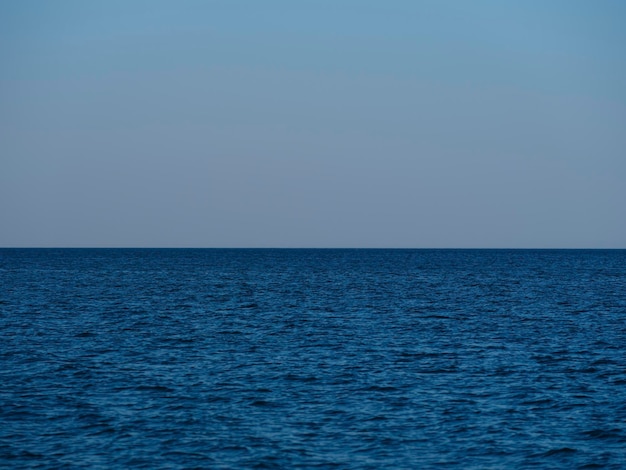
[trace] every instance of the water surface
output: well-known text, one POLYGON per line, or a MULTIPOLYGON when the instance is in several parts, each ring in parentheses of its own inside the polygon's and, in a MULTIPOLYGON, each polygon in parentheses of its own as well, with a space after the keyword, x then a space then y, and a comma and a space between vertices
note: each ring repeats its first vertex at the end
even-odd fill
POLYGON ((433 468, 626 468, 626 250, 149 250, 2 249, 0 261, 0 466, 15 468, 433 468))

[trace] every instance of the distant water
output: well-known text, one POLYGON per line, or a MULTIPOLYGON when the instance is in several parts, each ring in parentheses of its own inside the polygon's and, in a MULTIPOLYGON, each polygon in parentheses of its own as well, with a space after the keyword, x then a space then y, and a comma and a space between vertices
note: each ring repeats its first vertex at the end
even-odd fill
POLYGON ((382 468, 626 468, 626 251, 471 250, 135 250, 0 249, 0 468, 180 469, 185 468, 382 468))

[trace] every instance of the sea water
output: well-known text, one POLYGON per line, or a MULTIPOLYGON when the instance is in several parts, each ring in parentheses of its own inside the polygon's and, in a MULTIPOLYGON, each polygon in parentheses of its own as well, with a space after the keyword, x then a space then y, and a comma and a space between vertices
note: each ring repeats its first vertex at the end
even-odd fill
POLYGON ((0 468, 169 468, 386 468, 626 468, 626 250, 440 250, 4 249, 0 251, 0 468))

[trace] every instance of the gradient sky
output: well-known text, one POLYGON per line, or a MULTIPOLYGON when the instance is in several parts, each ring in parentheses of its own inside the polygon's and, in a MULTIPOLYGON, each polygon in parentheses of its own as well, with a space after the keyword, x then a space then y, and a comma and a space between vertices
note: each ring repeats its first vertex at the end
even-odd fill
POLYGON ((66 1, 0 0, 0 246, 308 247, 626 247, 626 2, 621 0, 429 1, 407 0, 347 0, 66 1))

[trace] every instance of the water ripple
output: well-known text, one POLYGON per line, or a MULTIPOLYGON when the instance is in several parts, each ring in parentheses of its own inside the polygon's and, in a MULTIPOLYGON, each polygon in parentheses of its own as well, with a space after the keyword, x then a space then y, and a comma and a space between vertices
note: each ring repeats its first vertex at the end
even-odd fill
POLYGON ((626 290, 626 251, 478 250, 0 250, 0 260, 0 466, 11 468, 439 468, 626 468, 626 290))

